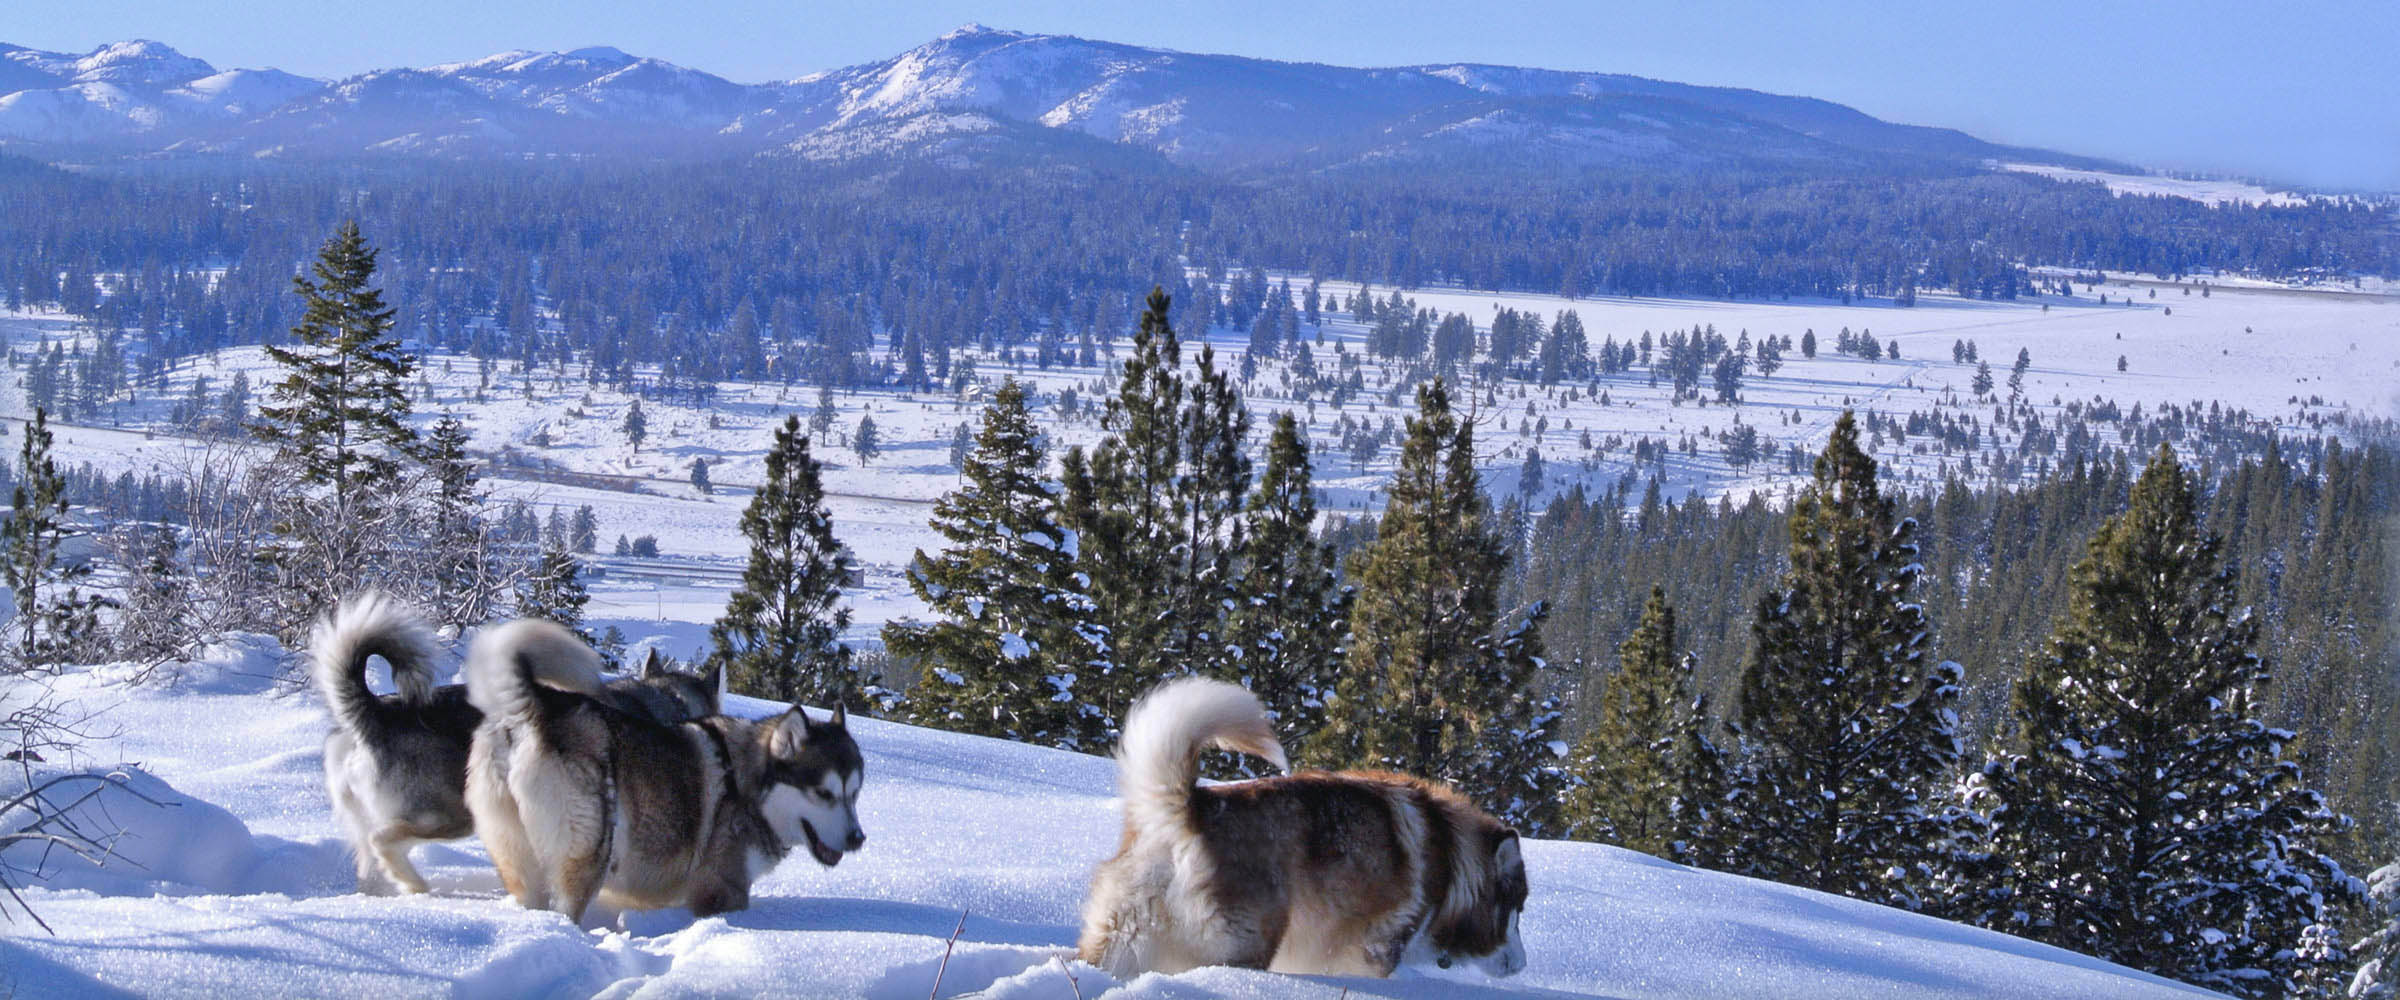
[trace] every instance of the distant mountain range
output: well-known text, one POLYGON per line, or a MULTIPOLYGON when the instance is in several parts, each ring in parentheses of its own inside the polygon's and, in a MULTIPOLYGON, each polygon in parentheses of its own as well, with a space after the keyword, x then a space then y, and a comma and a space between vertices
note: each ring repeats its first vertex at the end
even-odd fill
POLYGON ((603 46, 563 52, 511 51, 464 63, 380 70, 330 82, 267 69, 220 70, 156 41, 121 41, 79 56, 0 44, 0 149, 49 157, 223 155, 300 158, 546 156, 676 158, 776 155, 838 160, 867 156, 1089 155, 1113 149, 1203 169, 1339 168, 1420 161, 1571 166, 1652 162, 1859 165, 1890 162, 2011 160, 2110 170, 2115 164, 2055 152, 1995 145, 1954 130, 1890 123, 1828 101, 1605 74, 1466 64, 1364 69, 1164 50, 969 25, 889 59, 776 83, 746 84, 603 46))

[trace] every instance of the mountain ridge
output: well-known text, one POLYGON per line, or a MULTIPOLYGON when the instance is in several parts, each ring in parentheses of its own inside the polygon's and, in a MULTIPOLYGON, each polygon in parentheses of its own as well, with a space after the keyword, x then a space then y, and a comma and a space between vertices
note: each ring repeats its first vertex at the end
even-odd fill
POLYGON ((43 155, 234 155, 337 158, 405 154, 461 158, 555 154, 665 158, 737 155, 824 157, 839 147, 863 156, 955 155, 960 127, 1008 145, 1056 146, 1030 130, 982 128, 981 119, 1070 131, 1200 169, 1311 168, 1471 158, 1498 142, 1522 141, 1543 161, 1572 166, 1678 159, 1795 166, 1870 164, 1879 160, 1975 162, 2005 160, 2113 170, 2122 165, 2058 152, 1996 145, 1954 129, 1888 122, 1831 101, 1606 73, 1462 63, 1367 68, 1198 53, 968 24, 889 58, 751 85, 602 44, 558 52, 514 50, 424 67, 391 67, 325 81, 267 69, 222 70, 160 42, 135 38, 76 55, 0 44, 0 148, 43 155))

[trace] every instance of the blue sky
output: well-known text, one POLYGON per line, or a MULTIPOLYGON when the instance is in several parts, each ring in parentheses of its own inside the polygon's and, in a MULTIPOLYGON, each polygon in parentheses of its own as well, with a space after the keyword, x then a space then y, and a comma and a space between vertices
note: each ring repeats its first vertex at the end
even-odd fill
POLYGON ((372 4, 295 0, 7 0, 0 12, 0 41, 66 51, 131 37, 155 38, 220 66, 272 66, 317 77, 464 59, 511 48, 560 49, 604 43, 753 83, 887 57, 966 22, 1188 50, 1360 65, 1469 61, 1604 71, 1827 98, 1891 120, 1959 128, 1993 141, 2036 145, 2167 168, 2231 172, 2318 186, 2400 190, 2400 2, 2390 0, 2260 3, 2013 0, 1910 5, 1868 2, 1448 2, 1026 2, 824 3, 763 0, 689 0, 676 4, 538 0, 433 0, 372 4))

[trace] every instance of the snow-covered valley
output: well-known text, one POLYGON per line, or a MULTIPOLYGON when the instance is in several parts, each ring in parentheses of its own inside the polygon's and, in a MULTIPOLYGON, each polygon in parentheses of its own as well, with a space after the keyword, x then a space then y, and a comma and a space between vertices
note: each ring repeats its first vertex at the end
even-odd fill
MULTIPOLYGON (((1575 310, 1594 346, 1710 326, 1727 339, 1816 336, 1823 344, 1813 360, 1790 350, 1773 376, 1748 375, 1737 406, 1674 398, 1646 367, 1562 386, 1473 377, 1485 485, 1499 498, 1519 494, 1527 454, 1542 454, 1545 480, 1529 505, 1577 485, 1592 491, 1658 476, 1664 494, 1779 498, 1803 479, 1786 452, 1814 453, 1844 408, 1903 420, 1910 412, 1979 418, 1985 438, 1972 453, 1946 449, 1922 436, 1870 440, 1888 478, 1912 490, 1940 481, 1940 470, 2017 454, 2025 438, 1972 393, 1976 365, 1952 361, 1953 343, 1970 340, 2001 379, 2020 350, 2029 355, 2024 401, 2052 434, 2074 404, 2245 410, 2256 426, 2288 435, 2350 434, 2400 416, 2400 299, 2370 291, 2213 283, 2113 275, 2105 286, 2001 303, 1926 293, 1912 309, 1874 302, 1581 298, 1439 289, 1402 292, 1420 308, 1465 315, 1484 331, 1503 307, 1544 317, 1575 310), (1719 440, 1738 425, 1756 429, 1769 455, 1737 469, 1719 440), (1841 329, 1869 333, 1901 353, 1874 362, 1832 350, 1841 329), (1664 457, 1637 462, 1641 441, 1657 444, 1664 457)), ((774 429, 790 414, 810 423, 826 401, 833 411, 816 443, 838 532, 865 568, 864 584, 845 595, 855 611, 851 642, 873 644, 883 622, 922 611, 902 575, 913 552, 939 544, 927 521, 934 500, 958 484, 950 443, 1003 376, 1030 383, 1054 453, 1101 438, 1100 404, 1117 388, 1109 354, 1098 367, 1040 367, 979 352, 975 378, 922 393, 728 382, 703 406, 655 395, 643 401, 649 433, 638 448, 621 431, 633 395, 586 383, 579 366, 522 371, 503 361, 486 378, 475 359, 436 353, 423 357, 413 403, 419 424, 454 413, 469 425, 477 453, 518 459, 486 472, 499 502, 526 501, 540 514, 593 507, 601 541, 591 616, 684 656, 699 649, 746 552, 737 524, 774 429), (610 557, 618 536, 655 536, 660 559, 610 557), (876 423, 881 454, 863 461, 850 446, 862 418, 876 423), (709 463, 710 492, 691 484, 693 461, 709 463)), ((1320 371, 1335 371, 1339 356, 1359 357, 1363 388, 1338 406, 1321 391, 1296 400, 1286 361, 1264 361, 1247 386, 1255 447, 1273 413, 1289 409, 1304 419, 1328 516, 1374 511, 1397 454, 1397 429, 1413 410, 1396 366, 1365 353, 1369 327, 1330 307, 1322 327, 1301 327, 1320 371), (1354 445, 1393 425, 1371 451, 1354 445)), ((170 477, 241 455, 241 446, 194 437, 171 419, 200 378, 215 395, 244 373, 257 400, 276 375, 261 350, 240 348, 175 363, 163 384, 102 409, 96 419, 54 420, 62 466, 170 477)), ((0 332, 23 360, 36 343, 74 343, 76 324, 56 314, 0 314, 0 332)), ((1238 369, 1248 332, 1219 327, 1208 335, 1222 368, 1238 369)), ((0 415, 27 413, 23 361, 0 381, 0 415)), ((1357 294, 1355 284, 1326 282, 1327 298, 1357 294)), ((1187 337, 1186 364, 1196 364, 1197 344, 1187 337)))

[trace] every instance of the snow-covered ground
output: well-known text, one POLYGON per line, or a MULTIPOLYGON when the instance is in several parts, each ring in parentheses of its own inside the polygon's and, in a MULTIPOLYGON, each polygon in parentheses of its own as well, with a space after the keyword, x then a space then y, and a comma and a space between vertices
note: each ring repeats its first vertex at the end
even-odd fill
POLYGON ((2272 191, 2256 184, 2241 181, 2188 179, 2159 175, 2125 174, 2029 163, 1997 163, 1999 169, 2034 174, 2068 182, 2099 183, 2118 194, 2174 196, 2214 205, 2232 204, 2288 206, 2307 204, 2309 196, 2285 191, 2272 191))
MULTIPOLYGON (((2031 354, 2025 396, 2046 419, 2073 401, 2241 407, 2293 434, 2321 434, 2316 418, 2400 416, 2400 296, 2256 286, 2214 278, 2205 297, 2195 283, 2113 274, 2098 288, 2076 285, 2075 295, 1994 303, 1926 293, 1912 309, 1877 301, 1749 301, 1553 296, 1427 288, 1404 294, 1423 308, 1468 315, 1485 332, 1502 306, 1551 318, 1575 309, 1593 345, 1712 326, 1729 340, 1815 333, 1822 347, 1813 361, 1792 350, 1773 377, 1749 377, 1740 406, 1675 402, 1642 368, 1600 379, 1601 397, 1581 387, 1481 381, 1461 404, 1476 409, 1487 484, 1499 496, 1514 492, 1527 451, 1543 454, 1548 490, 1612 484, 1629 471, 1638 439, 1695 447, 1668 455, 1662 484, 1670 496, 1780 493, 1798 484, 1779 457, 1735 470, 1712 437, 1742 422, 1778 447, 1817 450, 1842 409, 1973 414, 1989 423, 1994 407, 1970 398, 1974 366, 1951 361, 1952 342, 1970 339, 2003 383, 2020 348, 2031 354), (1832 351, 1843 327, 1900 345, 1901 358, 1871 362, 1832 351)), ((527 377, 502 362, 478 397, 479 363, 462 356, 429 355, 421 371, 433 397, 414 402, 421 422, 451 412, 465 418, 480 452, 510 448, 571 472, 621 478, 572 485, 494 472, 496 494, 547 509, 593 506, 605 554, 617 536, 655 535, 666 559, 625 565, 594 585, 595 615, 689 653, 720 609, 744 550, 737 523, 774 431, 788 413, 807 419, 819 404, 816 388, 727 383, 708 408, 647 400, 648 438, 637 450, 619 432, 631 397, 542 368, 527 377), (708 460, 717 494, 705 496, 687 482, 694 459, 708 460)), ((940 544, 926 523, 934 499, 957 484, 948 442, 1004 374, 1035 385, 1037 410, 1055 449, 1099 440, 1098 408, 1117 383, 1104 366, 1042 369, 979 357, 980 388, 919 394, 882 390, 834 393, 834 429, 817 442, 839 534, 866 567, 866 585, 851 592, 854 640, 871 642, 882 622, 921 611, 901 574, 912 552, 940 544), (862 416, 877 423, 884 453, 863 463, 848 446, 862 416), (1060 413, 1067 390, 1079 399, 1075 416, 1060 413)), ((115 471, 172 472, 227 460, 227 446, 194 443, 165 420, 199 375, 218 393, 242 370, 260 398, 274 375, 261 351, 247 347, 178 362, 165 389, 143 389, 140 403, 109 405, 93 426, 57 426, 61 462, 115 471)), ((1414 401, 1386 402, 1399 369, 1366 362, 1366 389, 1342 407, 1288 398, 1282 361, 1263 363, 1247 394, 1258 443, 1273 412, 1291 409, 1307 420, 1325 509, 1337 515, 1375 509, 1398 451, 1396 439, 1361 466, 1341 443, 1342 424, 1404 424, 1414 401)), ((1870 441, 1889 474, 1914 487, 1961 458, 1882 438, 1870 441)), ((75 324, 64 316, 0 312, 0 335, 17 348, 72 338, 75 324)), ((1360 355, 1367 330, 1330 308, 1314 355, 1320 372, 1337 371, 1336 347, 1360 355)), ((25 415, 23 367, 0 373, 0 418, 25 415)), ((1209 334, 1227 368, 1247 345, 1247 332, 1220 328, 1209 334)), ((1352 295, 1356 285, 1329 281, 1326 292, 1352 295)))
MULTIPOLYGON (((1404 969, 1394 980, 1322 979, 1218 968, 1120 983, 1069 958, 1088 871, 1115 846, 1118 820, 1108 760, 867 720, 852 722, 869 770, 860 810, 870 847, 831 871, 798 857, 764 878, 750 910, 696 922, 678 911, 628 915, 622 928, 582 929, 554 914, 524 911, 504 896, 476 841, 417 850, 435 892, 406 898, 356 895, 321 782, 319 743, 328 719, 312 692, 290 690, 281 651, 265 639, 220 645, 167 681, 127 687, 124 667, 80 669, 56 680, 56 695, 102 712, 96 728, 115 733, 43 768, 128 767, 134 787, 168 806, 113 794, 91 821, 128 832, 116 860, 97 871, 54 857, 49 882, 24 893, 52 934, 0 897, 0 997, 266 997, 299 996, 605 997, 758 996, 909 998, 1242 997, 2138 998, 2209 995, 2044 945, 1803 890, 1688 869, 1601 845, 1533 841, 1526 850, 1532 890, 1523 924, 1531 960, 1524 974, 1498 982, 1464 970, 1404 969), (946 946, 965 915, 937 988, 946 946)), ((14 764, 0 772, 0 801, 24 786, 14 764)), ((774 707, 737 699, 736 710, 757 714, 774 707)), ((32 693, 26 685, 0 692, 0 702, 32 693)))

